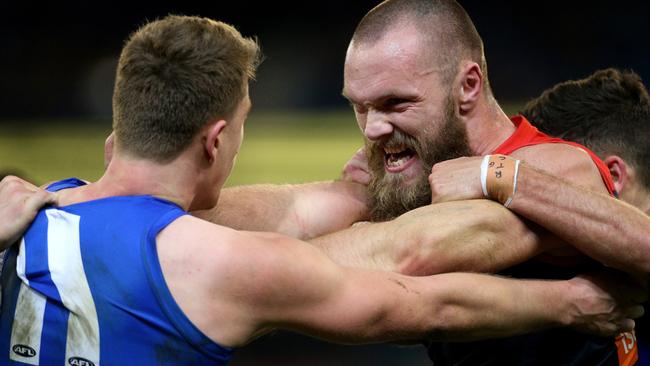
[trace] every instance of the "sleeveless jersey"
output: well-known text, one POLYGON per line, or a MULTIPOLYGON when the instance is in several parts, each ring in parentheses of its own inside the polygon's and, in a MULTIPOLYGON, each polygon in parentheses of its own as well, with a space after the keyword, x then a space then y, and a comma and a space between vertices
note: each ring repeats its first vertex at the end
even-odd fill
MULTIPOLYGON (((8 251, 2 275, 3 299, 0 314, 0 365, 90 366, 109 365, 226 365, 231 358, 232 350, 215 343, 196 328, 177 305, 165 283, 156 250, 156 236, 163 229, 186 212, 173 203, 150 196, 123 196, 99 199, 58 208, 42 209, 20 242, 8 251)), ((86 184, 74 178, 52 184, 48 189, 54 191, 86 184)))
MULTIPOLYGON (((625 333, 614 339, 587 335, 565 328, 556 328, 514 337, 466 343, 430 343, 429 348, 429 355, 435 366, 508 366, 512 365, 543 366, 628 366, 635 365, 638 359, 638 351, 634 333, 625 333)), ((492 153, 508 155, 523 147, 549 143, 560 143, 578 147, 588 153, 597 167, 610 194, 616 195, 611 175, 605 164, 590 150, 579 144, 548 136, 540 132, 522 116, 516 116, 511 119, 517 128, 515 132, 492 153)), ((524 263, 504 271, 503 275, 520 278, 569 279, 577 274, 599 268, 601 264, 591 261, 571 266, 557 266, 534 260, 524 263)))

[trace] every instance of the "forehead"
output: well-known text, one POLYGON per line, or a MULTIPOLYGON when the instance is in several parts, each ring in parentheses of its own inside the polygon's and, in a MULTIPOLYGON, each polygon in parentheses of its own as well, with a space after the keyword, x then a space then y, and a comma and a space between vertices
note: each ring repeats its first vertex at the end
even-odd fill
POLYGON ((423 88, 435 75, 435 67, 426 56, 422 47, 422 43, 414 32, 405 29, 391 32, 375 43, 367 44, 359 44, 351 43, 346 56, 344 75, 344 86, 343 95, 354 101, 369 101, 387 94, 395 95, 421 93, 423 88))

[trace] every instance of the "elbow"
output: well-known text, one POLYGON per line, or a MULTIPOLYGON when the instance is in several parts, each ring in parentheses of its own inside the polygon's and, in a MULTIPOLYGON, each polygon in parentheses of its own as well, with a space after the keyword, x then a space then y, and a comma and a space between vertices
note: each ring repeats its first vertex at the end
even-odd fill
POLYGON ((426 230, 413 237, 407 242, 404 242, 399 245, 395 255, 394 264, 395 271, 401 274, 409 276, 426 276, 453 271, 455 266, 452 263, 453 257, 446 254, 449 250, 454 250, 447 244, 453 244, 446 235, 442 234, 436 230, 426 230))

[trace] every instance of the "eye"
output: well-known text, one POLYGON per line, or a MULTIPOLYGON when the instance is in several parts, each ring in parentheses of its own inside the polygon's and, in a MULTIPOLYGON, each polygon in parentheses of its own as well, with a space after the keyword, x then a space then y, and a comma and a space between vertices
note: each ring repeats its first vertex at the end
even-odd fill
POLYGON ((401 106, 409 102, 407 99, 399 98, 388 98, 385 103, 386 107, 391 107, 389 108, 397 107, 401 106))

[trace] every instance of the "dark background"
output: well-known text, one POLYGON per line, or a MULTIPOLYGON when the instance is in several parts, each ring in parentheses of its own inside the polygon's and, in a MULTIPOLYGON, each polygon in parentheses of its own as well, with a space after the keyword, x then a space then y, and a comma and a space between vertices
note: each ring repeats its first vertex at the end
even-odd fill
MULTIPOLYGON (((49 3, 37 4, 26 1, 3 1, 0 5, 0 120, 19 120, 27 118, 76 117, 111 117, 110 102, 115 64, 124 39, 142 23, 170 13, 207 16, 235 24, 245 36, 259 36, 266 58, 251 92, 257 109, 317 109, 342 108, 347 105, 341 97, 343 60, 348 41, 358 21, 377 1, 330 1, 294 3, 287 2, 213 1, 182 2, 160 1, 49 3)), ((490 78, 497 97, 502 102, 520 102, 536 95, 545 88, 565 79, 584 77, 596 69, 611 66, 635 70, 645 79, 650 78, 650 49, 647 44, 650 33, 650 4, 644 1, 565 2, 493 1, 461 1, 473 19, 485 42, 490 78)))

